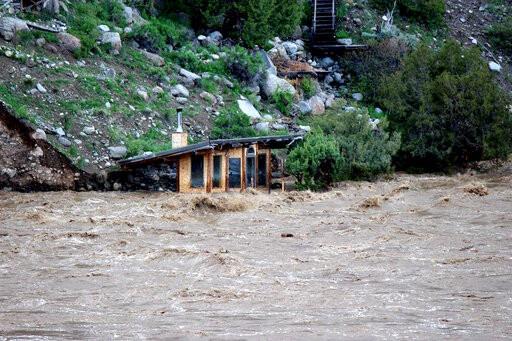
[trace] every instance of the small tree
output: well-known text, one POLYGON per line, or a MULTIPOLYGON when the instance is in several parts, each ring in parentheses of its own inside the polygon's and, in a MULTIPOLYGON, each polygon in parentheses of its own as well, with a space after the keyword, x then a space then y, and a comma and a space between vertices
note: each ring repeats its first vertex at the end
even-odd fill
POLYGON ((290 174, 294 175, 297 179, 297 185, 299 189, 314 189, 312 190, 326 189, 339 177, 346 165, 345 161, 341 156, 339 147, 335 139, 331 136, 326 136, 320 131, 316 131, 307 135, 303 143, 291 151, 286 162, 286 168, 290 174))
POLYGON ((397 132, 391 135, 386 132, 387 122, 383 119, 377 128, 369 123, 370 117, 367 109, 362 109, 346 111, 336 105, 330 113, 313 121, 314 125, 321 128, 325 133, 335 138, 340 149, 340 153, 347 163, 343 173, 338 177, 341 179, 372 179, 380 174, 389 172, 391 170, 392 158, 397 152, 400 146, 400 136, 397 132))
POLYGON ((479 50, 462 48, 457 41, 449 41, 438 52, 426 46, 420 47, 406 58, 401 70, 387 79, 380 88, 380 102, 389 114, 390 123, 392 128, 402 133, 402 146, 398 160, 401 166, 425 170, 442 170, 454 166, 463 166, 469 162, 485 159, 504 158, 512 151, 512 116, 507 107, 510 103, 510 98, 495 82, 485 62, 481 59, 479 50))

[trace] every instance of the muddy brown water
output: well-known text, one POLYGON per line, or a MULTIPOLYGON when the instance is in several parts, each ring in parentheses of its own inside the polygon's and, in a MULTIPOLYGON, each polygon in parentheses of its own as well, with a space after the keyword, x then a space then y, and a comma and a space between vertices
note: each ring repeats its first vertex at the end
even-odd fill
POLYGON ((508 174, 474 177, 399 176, 395 180, 375 183, 348 183, 329 193, 246 194, 220 195, 205 198, 200 196, 150 193, 0 193, 0 339, 166 339, 170 338, 261 339, 447 339, 512 339, 512 177, 508 174), (489 195, 466 190, 475 183, 485 185, 489 195))

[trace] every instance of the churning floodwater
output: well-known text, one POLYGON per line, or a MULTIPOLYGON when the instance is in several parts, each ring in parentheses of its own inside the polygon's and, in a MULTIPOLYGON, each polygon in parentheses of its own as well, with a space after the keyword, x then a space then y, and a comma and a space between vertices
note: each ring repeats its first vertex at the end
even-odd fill
POLYGON ((512 339, 512 178, 511 171, 490 176, 437 177, 433 176, 399 176, 394 180, 375 183, 347 183, 328 193, 223 194, 210 197, 164 193, 41 193, 25 194, 0 192, 0 339, 166 339, 170 338, 261 339, 446 339, 512 339))

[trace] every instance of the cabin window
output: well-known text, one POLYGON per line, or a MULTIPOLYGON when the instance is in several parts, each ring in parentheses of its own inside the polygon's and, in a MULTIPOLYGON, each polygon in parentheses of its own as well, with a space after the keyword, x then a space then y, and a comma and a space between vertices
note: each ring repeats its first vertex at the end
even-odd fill
POLYGON ((213 187, 216 188, 220 188, 221 186, 222 166, 222 156, 220 155, 216 155, 213 159, 213 187))
POLYGON ((204 157, 202 156, 192 156, 191 159, 191 187, 194 188, 203 188, 204 186, 204 157))
POLYGON ((258 155, 258 186, 267 186, 267 155, 265 154, 262 154, 258 155))
POLYGON ((241 188, 241 158, 230 158, 229 161, 229 187, 232 188, 241 188))
POLYGON ((246 173, 246 182, 248 187, 255 187, 257 179, 256 178, 256 174, 255 155, 255 151, 253 147, 250 147, 247 152, 246 165, 247 168, 246 173))

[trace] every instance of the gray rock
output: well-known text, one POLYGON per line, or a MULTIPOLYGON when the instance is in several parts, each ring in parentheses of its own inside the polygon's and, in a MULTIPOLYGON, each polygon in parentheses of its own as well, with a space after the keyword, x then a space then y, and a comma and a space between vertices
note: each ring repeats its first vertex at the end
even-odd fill
POLYGON ((255 129, 259 132, 266 132, 270 130, 270 123, 268 122, 260 122, 255 125, 255 129))
POLYGON ((333 105, 335 100, 335 96, 333 95, 329 95, 325 100, 325 107, 327 108, 331 108, 333 105))
POLYGON ((301 101, 298 103, 298 107, 301 114, 307 114, 311 113, 312 109, 308 101, 301 101))
POLYGON ((249 117, 253 122, 261 119, 261 115, 260 114, 254 106, 249 101, 245 99, 242 99, 237 101, 240 111, 249 117))
POLYGON ((489 69, 494 72, 500 73, 502 69, 502 66, 499 64, 495 62, 490 62, 489 65, 489 69))
POLYGON ((352 45, 353 43, 352 39, 348 38, 343 38, 345 39, 338 39, 337 42, 342 45, 352 45))
POLYGON ((85 127, 84 127, 82 131, 86 134, 89 135, 93 134, 95 132, 95 128, 92 126, 87 126, 85 127))
POLYGON ((208 35, 209 40, 215 44, 218 45, 220 44, 223 38, 223 35, 218 31, 214 31, 208 35))
POLYGON ((148 101, 149 100, 149 96, 147 92, 144 90, 138 90, 137 93, 137 95, 145 101, 148 101))
POLYGON ((294 87, 289 82, 284 79, 280 78, 275 75, 271 73, 267 72, 267 76, 264 82, 263 87, 263 92, 267 97, 271 97, 275 93, 280 90, 281 91, 287 92, 295 96, 296 92, 294 87))
POLYGON ((377 107, 376 109, 375 107, 375 112, 378 114, 382 114, 383 112, 383 110, 382 109, 377 107))
POLYGON ((117 32, 103 32, 100 37, 100 40, 101 44, 111 45, 109 46, 115 51, 119 51, 122 47, 122 43, 120 34, 117 32))
POLYGON ((72 143, 68 139, 63 136, 61 136, 58 138, 58 142, 65 147, 70 147, 72 143))
POLYGON ((335 61, 330 57, 325 57, 320 60, 320 66, 324 68, 328 68, 334 65, 335 63, 335 61))
POLYGON ((177 84, 171 88, 171 94, 174 96, 186 97, 187 99, 190 95, 190 93, 189 91, 186 87, 181 84, 177 84))
POLYGON ((17 171, 15 169, 7 168, 2 168, 0 173, 3 174, 7 175, 9 178, 13 178, 17 175, 17 171))
POLYGON ((284 124, 280 123, 275 123, 271 125, 272 129, 277 130, 286 130, 287 128, 288 127, 284 124))
POLYGON ((36 39, 36 45, 39 47, 43 47, 46 43, 46 39, 44 38, 40 38, 36 39))
POLYGON ((352 93, 352 98, 357 101, 362 101, 364 97, 363 96, 361 93, 354 93, 353 95, 352 93))
POLYGON ((164 89, 163 88, 159 86, 155 86, 152 90, 153 95, 154 94, 157 95, 164 93, 164 89))
POLYGON ((116 77, 116 73, 115 69, 107 67, 104 63, 101 63, 100 66, 101 72, 102 70, 102 75, 98 77, 101 79, 113 79, 116 77))
POLYGON ((319 96, 314 96, 310 99, 309 100, 309 105, 311 108, 311 113, 314 115, 320 115, 324 113, 325 113, 325 105, 323 99, 319 96))
POLYGON ((273 63, 270 57, 264 50, 260 50, 260 56, 265 66, 266 72, 275 75, 277 75, 277 69, 273 63))
POLYGON ((188 98, 184 97, 176 97, 176 102, 183 105, 184 103, 185 105, 188 101, 188 98))
POLYGON ((57 127, 54 131, 57 136, 65 136, 66 134, 63 129, 59 127, 58 129, 57 127))
POLYGON ((284 47, 287 53, 290 57, 294 57, 297 53, 299 49, 298 45, 296 43, 287 41, 283 43, 283 47, 284 47))
POLYGON ((112 146, 114 147, 109 147, 108 150, 111 158, 114 159, 122 159, 126 157, 127 153, 127 148, 124 146, 112 146))
POLYGON ((338 72, 334 72, 332 76, 335 82, 340 84, 343 83, 343 78, 342 74, 338 72))
POLYGON ((234 88, 234 83, 227 79, 228 78, 223 78, 222 80, 224 84, 225 85, 229 88, 231 89, 234 88))
POLYGON ((43 94, 46 94, 47 92, 46 88, 43 87, 45 86, 41 85, 43 84, 37 83, 36 87, 39 92, 43 94))
POLYGON ((198 75, 185 69, 181 68, 179 72, 180 75, 184 77, 193 82, 197 81, 198 80, 202 78, 198 75))
POLYGON ((199 96, 203 99, 207 101, 213 105, 217 104, 217 98, 212 94, 208 92, 204 91, 205 92, 201 92, 199 96))
POLYGON ((11 17, 0 17, 0 36, 7 41, 11 41, 15 36, 17 32, 30 30, 25 21, 17 18, 11 17))
POLYGON ((334 82, 334 79, 331 75, 327 75, 325 78, 324 83, 328 85, 329 85, 334 82))
POLYGON ((146 50, 141 50, 142 54, 154 65, 160 67, 164 66, 165 64, 165 59, 162 57, 160 55, 145 51, 146 50))
POLYGON ((62 47, 71 52, 72 52, 81 48, 81 43, 80 39, 68 33, 62 32, 57 34, 57 37, 62 47))
POLYGON ((311 131, 311 127, 309 126, 300 125, 299 128, 301 130, 307 132, 311 131))
POLYGON ((122 189, 122 185, 116 182, 116 183, 113 184, 113 190, 116 191, 120 191, 122 189))
POLYGON ((47 138, 46 134, 44 130, 38 128, 32 135, 32 138, 36 140, 41 140, 46 141, 47 139, 47 138))
POLYGON ((110 30, 110 28, 106 25, 103 24, 98 26, 97 27, 100 32, 109 32, 110 30))

